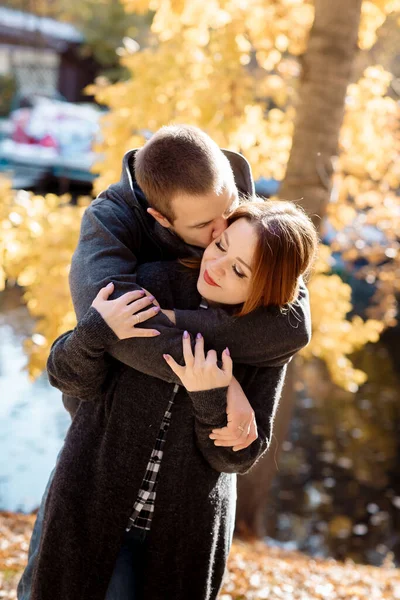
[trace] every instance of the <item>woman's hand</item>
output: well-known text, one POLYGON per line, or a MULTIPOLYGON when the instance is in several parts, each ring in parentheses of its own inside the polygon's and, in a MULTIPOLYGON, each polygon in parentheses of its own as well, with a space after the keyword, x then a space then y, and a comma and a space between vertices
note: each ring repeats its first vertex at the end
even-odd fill
POLYGON ((227 426, 223 428, 213 429, 209 437, 214 440, 214 445, 219 446, 232 447, 233 451, 237 451, 246 448, 252 444, 258 437, 257 425, 254 411, 238 381, 233 377, 228 389, 227 398, 227 426))
POLYGON ((189 334, 185 331, 183 337, 183 353, 185 362, 185 366, 181 366, 169 355, 163 355, 165 360, 173 371, 179 378, 187 390, 191 392, 200 391, 229 386, 232 378, 232 361, 230 357, 228 347, 222 352, 222 368, 220 369, 217 364, 217 355, 214 350, 210 350, 205 358, 204 349, 204 340, 200 333, 196 336, 195 353, 193 357, 189 334))
POLYGON ((108 325, 120 339, 124 339, 134 337, 153 337, 161 334, 157 330, 138 328, 135 326, 155 316, 160 310, 160 306, 153 306, 147 310, 140 312, 142 309, 156 301, 154 297, 144 290, 139 290, 128 292, 114 300, 108 300, 114 289, 114 284, 110 283, 100 290, 93 302, 92 305, 101 315, 108 325))

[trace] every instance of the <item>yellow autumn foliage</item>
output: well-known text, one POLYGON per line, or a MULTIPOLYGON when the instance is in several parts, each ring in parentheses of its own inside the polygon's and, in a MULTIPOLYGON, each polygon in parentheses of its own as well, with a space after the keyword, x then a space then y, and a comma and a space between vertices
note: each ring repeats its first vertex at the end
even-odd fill
POLYGON ((301 353, 306 358, 317 357, 326 363, 333 382, 351 392, 356 392, 359 386, 367 380, 364 372, 354 368, 352 363, 348 356, 369 342, 377 342, 384 327, 382 322, 370 319, 366 321, 357 316, 349 320, 345 317, 352 310, 351 297, 351 287, 342 281, 338 275, 330 274, 329 263, 331 254, 328 246, 320 245, 320 252, 313 276, 309 284, 313 332, 312 341, 301 353))
POLYGON ((351 262, 360 257, 365 258, 368 264, 358 272, 358 276, 377 287, 373 304, 369 309, 369 315, 382 321, 389 326, 394 325, 397 310, 396 295, 400 290, 400 246, 399 242, 400 220, 400 198, 397 192, 400 185, 400 104, 388 95, 389 89, 393 76, 379 66, 368 67, 359 82, 349 86, 345 116, 340 137, 340 154, 333 187, 337 190, 336 201, 328 207, 329 220, 339 231, 332 245, 333 250, 341 252, 344 260, 351 262))
POLYGON ((12 192, 8 181, 0 178, 0 231, 1 247, 0 270, 3 280, 0 284, 0 291, 4 289, 6 277, 9 284, 16 283, 24 289, 23 298, 31 314, 35 319, 35 328, 31 339, 26 340, 25 346, 29 359, 28 371, 31 377, 36 378, 44 369, 51 344, 60 334, 74 327, 76 322, 68 285, 68 276, 72 254, 77 244, 81 219, 87 200, 83 199, 81 207, 69 205, 69 197, 50 194, 44 196, 37 196, 25 191, 12 192))
POLYGON ((153 37, 148 47, 134 54, 126 53, 121 62, 133 76, 129 80, 110 86, 98 85, 89 87, 89 93, 95 93, 98 100, 113 111, 103 119, 104 141, 98 148, 105 160, 97 167, 101 175, 95 185, 98 193, 118 177, 122 155, 129 148, 143 143, 144 131, 153 131, 171 121, 195 124, 209 132, 221 147, 247 151, 256 177, 262 175, 283 179, 290 149, 294 114, 292 109, 278 110, 286 105, 293 91, 286 83, 298 76, 299 68, 294 58, 305 51, 309 31, 313 21, 314 10, 311 2, 293 1, 211 1, 206 3, 198 1, 161 2, 125 2, 126 10, 142 12, 149 9, 155 11, 152 27, 153 37), (265 114, 267 96, 276 103, 277 109, 265 114), (258 65, 256 69, 249 68, 251 57, 255 53, 258 65))
MULTIPOLYGON (((119 177, 121 159, 125 151, 144 142, 144 133, 154 131, 167 122, 182 122, 195 124, 207 131, 220 146, 244 152, 252 165, 255 177, 263 176, 280 180, 284 178, 292 141, 296 88, 301 69, 298 57, 305 51, 314 13, 313 2, 306 0, 212 0, 206 3, 200 0, 124 0, 126 11, 154 11, 149 46, 131 55, 127 49, 121 61, 131 74, 129 80, 109 86, 102 84, 89 86, 88 92, 96 94, 98 101, 108 106, 111 111, 103 120, 104 140, 97 148, 104 160, 95 169, 101 174, 96 183, 96 194, 119 177), (275 105, 270 111, 271 101, 275 105)), ((378 29, 388 14, 400 9, 400 0, 364 0, 359 38, 360 49, 368 49, 374 43, 378 29)), ((361 96, 368 92, 360 81, 356 86, 361 96)), ((375 78, 367 74, 365 84, 375 78)), ((358 154, 358 161, 363 161, 363 154, 358 154)))

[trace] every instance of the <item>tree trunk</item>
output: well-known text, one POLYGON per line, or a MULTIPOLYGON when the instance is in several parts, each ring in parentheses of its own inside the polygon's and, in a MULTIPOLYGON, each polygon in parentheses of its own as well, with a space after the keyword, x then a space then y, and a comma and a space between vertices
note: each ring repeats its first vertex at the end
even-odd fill
MULTIPOLYGON (((333 158, 337 153, 339 133, 343 118, 346 91, 351 78, 353 62, 357 52, 357 42, 362 0, 315 0, 315 18, 306 52, 303 58, 303 70, 299 92, 299 97, 292 148, 285 179, 279 194, 282 199, 297 200, 307 211, 318 228, 330 197, 333 168, 333 158)), ((271 448, 248 475, 238 478, 237 531, 249 533, 259 537, 266 536, 266 515, 269 489, 276 470, 281 447, 286 437, 295 401, 294 382, 296 376, 295 365, 290 363, 283 395, 276 414, 271 448)))
POLYGON ((299 101, 296 116, 292 148, 285 179, 279 193, 281 199, 298 200, 311 216, 318 228, 330 197, 333 168, 333 158, 337 155, 339 134, 344 112, 346 90, 351 79, 353 62, 357 52, 357 42, 362 0, 315 0, 315 19, 311 32, 307 50, 302 59, 303 68, 299 93, 299 101))
POLYGON ((267 513, 268 493, 277 468, 282 442, 286 439, 292 411, 292 405, 295 365, 292 360, 288 368, 281 400, 275 418, 273 429, 273 435, 270 446, 266 454, 248 474, 238 477, 238 495, 236 519, 236 530, 239 535, 251 535, 262 538, 267 534, 267 520, 267 513))

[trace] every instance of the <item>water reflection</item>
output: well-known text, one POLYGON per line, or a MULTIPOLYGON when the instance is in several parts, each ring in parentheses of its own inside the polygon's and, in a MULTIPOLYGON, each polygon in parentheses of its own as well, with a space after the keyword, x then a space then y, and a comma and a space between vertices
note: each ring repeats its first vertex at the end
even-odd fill
POLYGON ((1 298, 0 329, 0 509, 11 510, 31 511, 39 505, 48 477, 53 467, 70 422, 70 417, 63 407, 60 392, 50 386, 44 375, 32 384, 23 370, 27 360, 22 348, 23 338, 31 324, 24 308, 16 305, 17 297, 8 295, 6 299, 4 293, 1 298))
POLYGON ((400 331, 393 346, 385 345, 385 335, 379 343, 367 345, 353 357, 356 366, 368 373, 368 380, 354 395, 339 388, 330 381, 324 365, 316 360, 301 365, 296 386, 298 397, 290 428, 290 438, 283 444, 278 473, 274 480, 268 503, 269 533, 281 545, 296 541, 296 548, 315 556, 326 557, 331 556, 341 560, 350 558, 357 562, 379 565, 388 560, 400 565, 400 478, 399 445, 400 402, 397 355, 400 331))

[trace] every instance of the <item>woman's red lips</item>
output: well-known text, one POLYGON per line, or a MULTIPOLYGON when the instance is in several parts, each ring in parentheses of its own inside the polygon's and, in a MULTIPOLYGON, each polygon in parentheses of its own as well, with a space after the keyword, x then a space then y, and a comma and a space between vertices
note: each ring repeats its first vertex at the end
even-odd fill
POLYGON ((220 287, 210 276, 207 270, 205 270, 203 276, 203 277, 207 284, 218 287, 220 287))

